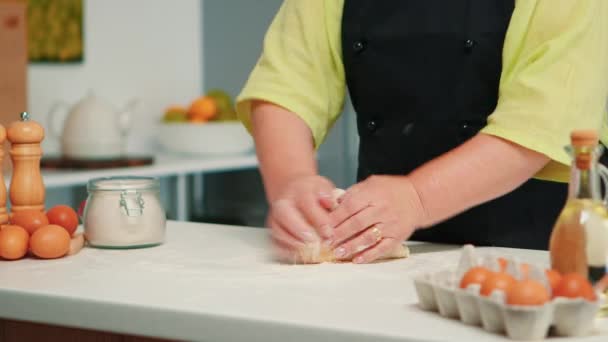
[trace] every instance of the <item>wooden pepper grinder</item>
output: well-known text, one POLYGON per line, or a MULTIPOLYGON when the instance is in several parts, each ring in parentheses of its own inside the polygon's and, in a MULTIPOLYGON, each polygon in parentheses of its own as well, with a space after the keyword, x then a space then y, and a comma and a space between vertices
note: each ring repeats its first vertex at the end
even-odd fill
POLYGON ((42 155, 41 143, 44 138, 44 128, 35 121, 31 121, 28 113, 24 112, 21 115, 21 120, 11 123, 7 131, 7 137, 11 144, 10 153, 13 166, 13 172, 10 187, 11 212, 16 212, 26 210, 37 210, 44 211, 45 193, 45 189, 40 169, 40 162, 42 155))
POLYGON ((7 210, 7 192, 6 185, 4 180, 3 169, 4 148, 3 148, 6 138, 6 130, 4 126, 0 125, 0 225, 7 224, 9 220, 9 216, 7 210))

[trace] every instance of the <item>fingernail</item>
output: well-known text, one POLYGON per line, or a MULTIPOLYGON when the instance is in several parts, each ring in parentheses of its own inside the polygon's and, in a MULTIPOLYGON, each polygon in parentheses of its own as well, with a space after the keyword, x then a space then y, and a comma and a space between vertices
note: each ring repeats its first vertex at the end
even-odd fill
POLYGON ((354 263, 359 264, 364 262, 364 258, 360 256, 358 257, 356 257, 353 261, 354 263))
POLYGON ((327 193, 328 192, 321 191, 320 193, 319 191, 319 196, 322 198, 332 198, 331 194, 327 193))
POLYGON ((307 232, 303 232, 302 234, 304 238, 307 242, 314 242, 318 241, 318 237, 313 232, 305 231, 307 232))
POLYGON ((355 250, 355 253, 358 253, 363 251, 367 249, 367 247, 362 245, 358 246, 355 250))
POLYGON ((346 249, 343 247, 339 247, 339 248, 335 250, 335 255, 337 258, 341 258, 346 256, 346 249))

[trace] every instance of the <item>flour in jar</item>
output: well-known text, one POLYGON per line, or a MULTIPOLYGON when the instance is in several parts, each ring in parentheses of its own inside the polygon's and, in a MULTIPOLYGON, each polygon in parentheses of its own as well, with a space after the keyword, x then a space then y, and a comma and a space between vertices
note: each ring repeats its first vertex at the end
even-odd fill
POLYGON ((165 238, 166 220, 165 212, 160 202, 157 184, 150 184, 146 187, 144 181, 150 182, 152 179, 129 178, 120 180, 107 180, 90 188, 84 215, 84 222, 85 236, 90 245, 95 247, 118 248, 132 248, 156 245, 163 243, 165 238))

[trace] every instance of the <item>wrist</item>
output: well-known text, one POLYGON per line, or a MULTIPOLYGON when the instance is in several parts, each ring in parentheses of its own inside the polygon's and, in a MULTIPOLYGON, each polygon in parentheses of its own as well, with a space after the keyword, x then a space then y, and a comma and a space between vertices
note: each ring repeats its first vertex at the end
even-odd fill
POLYGON ((403 183, 404 182, 406 195, 408 199, 405 210, 409 211, 408 212, 408 216, 412 217, 413 225, 416 230, 424 228, 429 220, 428 213, 425 207, 419 192, 416 187, 415 182, 410 178, 404 175, 403 183))
POLYGON ((292 188, 294 183, 303 182, 307 179, 310 179, 318 177, 321 178, 317 173, 304 171, 302 172, 296 172, 285 175, 268 183, 267 190, 269 203, 271 203, 278 199, 282 197, 288 196, 289 192, 293 192, 290 189, 292 188))

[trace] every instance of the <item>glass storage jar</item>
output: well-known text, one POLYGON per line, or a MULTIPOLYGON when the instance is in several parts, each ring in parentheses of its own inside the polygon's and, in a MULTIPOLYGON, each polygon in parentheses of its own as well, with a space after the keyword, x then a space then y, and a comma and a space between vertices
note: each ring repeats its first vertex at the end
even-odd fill
POLYGON ((166 222, 166 215, 160 200, 160 187, 158 179, 146 177, 112 177, 108 178, 98 178, 90 180, 87 187, 88 195, 83 216, 85 237, 91 247, 122 249, 150 247, 162 244, 165 238, 166 222))

